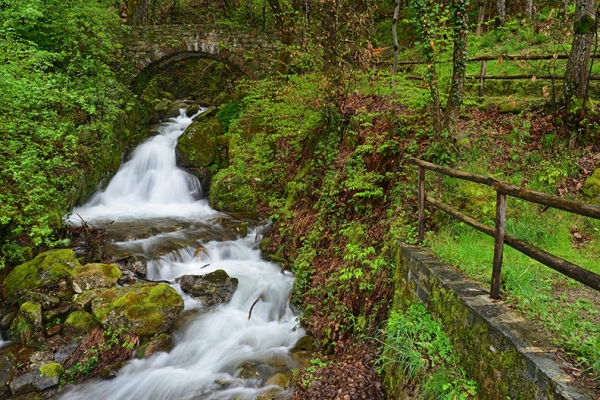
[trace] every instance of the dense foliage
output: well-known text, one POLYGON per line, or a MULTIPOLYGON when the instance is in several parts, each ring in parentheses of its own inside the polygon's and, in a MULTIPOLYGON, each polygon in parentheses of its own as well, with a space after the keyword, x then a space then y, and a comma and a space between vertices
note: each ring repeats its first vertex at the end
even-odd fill
POLYGON ((118 164, 120 158, 115 158, 115 148, 121 145, 116 136, 125 107, 127 89, 117 78, 119 52, 118 37, 121 25, 109 2, 91 2, 80 0, 43 1, 35 0, 2 0, 0 4, 0 85, 2 92, 0 100, 0 163, 2 170, 0 177, 0 239, 1 250, 0 267, 7 262, 14 262, 32 256, 20 246, 35 245, 54 246, 57 242, 52 230, 62 225, 62 218, 85 186, 94 186, 96 182, 84 182, 87 176, 96 181, 102 176, 94 176, 93 171, 106 171, 105 164, 118 164))

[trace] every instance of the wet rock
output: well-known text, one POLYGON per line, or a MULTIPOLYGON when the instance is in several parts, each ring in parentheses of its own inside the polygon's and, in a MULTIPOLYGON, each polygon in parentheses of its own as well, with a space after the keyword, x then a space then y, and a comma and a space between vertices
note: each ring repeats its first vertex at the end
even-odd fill
POLYGON ((63 327, 63 331, 66 335, 78 337, 83 336, 98 326, 99 326, 98 320, 90 313, 86 311, 73 311, 65 321, 63 327))
POLYGON ((56 319, 61 319, 61 317, 65 317, 73 308, 73 304, 68 303, 59 307, 43 312, 43 320, 48 322, 55 323, 56 319))
POLYGON ((92 290, 86 291, 82 293, 75 298, 73 302, 75 309, 79 311, 91 311, 92 305, 93 300, 97 298, 97 297, 107 289, 94 289, 92 290))
POLYGON ((9 304, 16 304, 25 293, 34 289, 40 289, 48 286, 53 283, 57 283, 61 280, 71 280, 74 273, 75 268, 80 267, 79 263, 74 252, 68 248, 63 250, 51 250, 40 254, 32 260, 18 266, 11 271, 4 281, 4 296, 9 304))
POLYGON ((200 111, 200 106, 197 104, 192 104, 186 111, 186 116, 188 117, 192 117, 192 116, 200 111))
POLYGON ((53 361, 54 360, 53 353, 49 351, 37 351, 32 354, 29 359, 30 365, 30 370, 41 367, 53 361))
POLYGON ((0 330, 4 331, 8 329, 13 321, 17 314, 17 310, 12 310, 14 311, 10 311, 3 315, 0 319, 0 330))
POLYGON ((10 328, 10 337, 15 343, 22 344, 32 347, 37 347, 44 343, 44 330, 42 322, 42 311, 40 306, 34 303, 26 302, 21 305, 16 317, 13 321, 10 328))
POLYGON ((44 365, 18 377, 10 383, 10 388, 13 395, 19 395, 31 392, 41 391, 59 384, 60 377, 64 371, 60 364, 53 362, 44 365))
POLYGON ((121 272, 119 268, 116 264, 108 264, 92 263, 76 269, 73 278, 73 287, 76 293, 81 293, 89 290, 101 288, 109 288, 113 287, 121 276, 121 272))
POLYGON ((17 366, 17 358, 13 354, 8 353, 4 354, 0 354, 0 399, 6 393, 10 390, 9 384, 12 379, 17 366))
POLYGON ((194 123, 195 122, 199 122, 207 120, 211 118, 214 118, 219 110, 219 108, 214 106, 210 106, 201 114, 200 114, 193 118, 194 123))
POLYGON ((148 283, 109 289, 92 301, 92 312, 104 328, 118 329, 123 328, 139 336, 146 336, 166 332, 183 311, 184 305, 182 298, 172 287, 166 284, 157 284, 148 283))
POLYGON ((81 338, 74 338, 66 345, 58 350, 54 355, 54 360, 57 362, 62 364, 69 356, 75 352, 81 342, 81 338))
POLYGON ((104 367, 97 372, 97 374, 100 378, 105 379, 111 379, 116 377, 125 364, 126 363, 122 361, 118 361, 104 367))
POLYGON ((176 149, 177 159, 178 165, 188 168, 205 168, 217 163, 220 153, 218 138, 223 134, 223 129, 219 120, 215 118, 206 118, 202 113, 202 118, 188 126, 183 135, 179 138, 176 149))
POLYGON ((133 272, 137 277, 145 278, 147 274, 147 260, 143 257, 133 255, 125 259, 123 263, 123 267, 128 270, 133 272))
POLYGON ((220 269, 205 275, 182 275, 180 282, 180 288, 194 298, 201 301, 210 306, 217 304, 229 302, 238 286, 238 279, 230 277, 224 270, 220 269))
POLYGON ((59 298, 55 296, 48 295, 44 293, 34 292, 30 291, 26 291, 22 297, 20 301, 25 302, 32 302, 40 305, 43 310, 50 310, 58 306, 60 302, 59 298))
POLYGON ((136 357, 140 359, 149 357, 155 353, 160 351, 167 352, 171 351, 172 345, 172 339, 170 335, 163 333, 153 338, 149 341, 141 346, 139 348, 136 352, 136 357))
POLYGON ((173 103, 169 110, 167 115, 167 119, 172 118, 176 118, 180 116, 181 114, 181 109, 186 109, 188 105, 184 102, 180 101, 177 102, 173 103))

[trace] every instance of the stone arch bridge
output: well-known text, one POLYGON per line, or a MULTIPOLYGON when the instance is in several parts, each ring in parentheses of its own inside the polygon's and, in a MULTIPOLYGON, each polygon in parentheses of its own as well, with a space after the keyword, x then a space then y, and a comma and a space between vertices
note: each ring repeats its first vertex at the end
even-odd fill
POLYGON ((276 65, 278 52, 281 45, 276 34, 268 34, 251 31, 243 31, 238 28, 219 26, 193 25, 157 25, 153 26, 139 26, 133 27, 124 39, 123 44, 129 61, 133 63, 132 85, 143 85, 146 79, 157 73, 162 69, 175 62, 191 58, 204 58, 213 59, 228 64, 240 73, 253 79, 273 71, 276 65))

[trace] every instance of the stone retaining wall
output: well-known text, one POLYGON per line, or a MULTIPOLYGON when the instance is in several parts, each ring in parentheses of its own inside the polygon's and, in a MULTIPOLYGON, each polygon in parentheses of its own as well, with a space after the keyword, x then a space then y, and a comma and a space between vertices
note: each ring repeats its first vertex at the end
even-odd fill
POLYGON ((400 245, 397 256, 395 308, 406 298, 419 299, 439 322, 451 340, 462 365, 470 378, 478 381, 480 398, 488 400, 521 399, 527 400, 558 399, 591 400, 595 398, 594 394, 570 386, 571 377, 564 373, 556 359, 555 349, 546 337, 537 332, 534 326, 507 308, 502 301, 491 300, 488 291, 478 283, 466 279, 460 272, 437 260, 427 251, 415 246, 400 245))

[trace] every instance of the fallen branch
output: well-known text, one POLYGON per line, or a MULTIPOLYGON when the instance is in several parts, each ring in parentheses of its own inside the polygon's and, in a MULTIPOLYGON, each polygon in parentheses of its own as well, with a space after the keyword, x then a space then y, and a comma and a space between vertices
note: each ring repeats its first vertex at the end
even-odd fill
POLYGON ((262 293, 253 303, 249 311, 248 320, 250 320, 252 312, 254 307, 257 303, 258 301, 262 299, 262 293))

